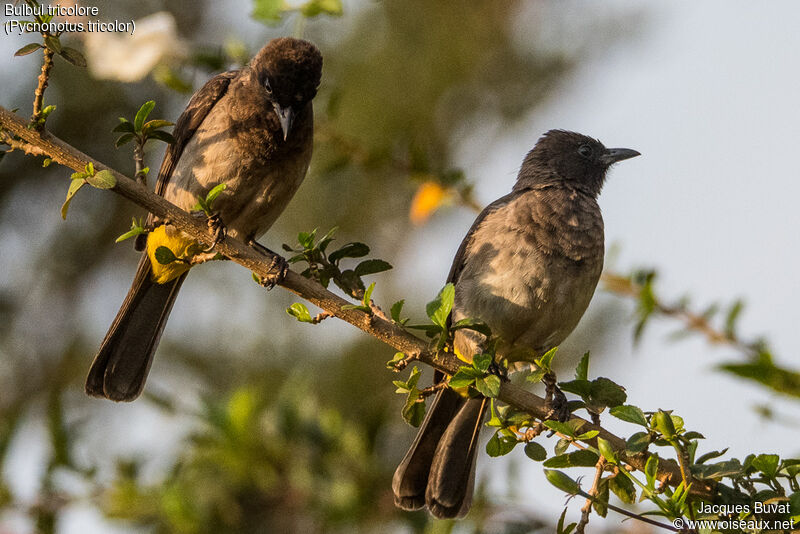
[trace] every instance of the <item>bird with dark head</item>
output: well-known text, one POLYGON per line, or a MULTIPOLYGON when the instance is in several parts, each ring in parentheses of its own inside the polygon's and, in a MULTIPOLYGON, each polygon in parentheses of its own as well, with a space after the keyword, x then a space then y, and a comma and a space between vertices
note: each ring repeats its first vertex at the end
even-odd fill
MULTIPOLYGON (((317 48, 309 42, 292 38, 273 39, 242 69, 218 74, 196 92, 177 121, 173 134, 175 141, 167 150, 158 175, 155 192, 188 212, 216 186, 226 186, 213 203, 216 219, 225 230, 227 237, 241 240, 256 246, 255 239, 268 230, 285 208, 304 178, 311 159, 313 134, 313 100, 321 79, 322 57, 317 48)), ((177 294, 189 270, 187 262, 159 263, 155 251, 165 246, 178 258, 188 258, 205 247, 171 225, 149 215, 148 226, 154 228, 137 246, 144 249, 133 283, 92 364, 86 383, 86 393, 122 402, 133 400, 142 392, 157 346, 177 294)))
MULTIPOLYGON (((610 165, 640 154, 631 149, 608 149, 596 139, 560 129, 547 132, 525 158, 511 193, 488 205, 474 222, 456 253, 447 281, 455 285, 455 300, 449 322, 470 318, 483 320, 497 339, 497 357, 511 360, 538 356, 561 343, 576 326, 592 298, 602 270, 604 251, 604 228, 597 200, 610 165)), ((425 507, 437 518, 454 518, 467 514, 472 498, 479 433, 487 407, 487 399, 442 388, 432 402, 413 443, 394 474, 392 486, 396 505, 408 511, 425 507)), ((470 362, 474 355, 486 352, 487 337, 475 331, 461 328, 454 334, 454 351, 461 359, 470 362)), ((437 372, 436 381, 445 379, 437 372)))

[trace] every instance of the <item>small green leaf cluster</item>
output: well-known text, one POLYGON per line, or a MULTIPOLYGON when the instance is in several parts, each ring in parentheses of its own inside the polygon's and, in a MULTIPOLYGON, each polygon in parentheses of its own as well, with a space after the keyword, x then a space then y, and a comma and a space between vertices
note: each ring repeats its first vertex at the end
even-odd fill
POLYGON ((529 414, 518 410, 510 406, 499 406, 492 400, 490 412, 491 416, 486 425, 497 429, 486 445, 486 451, 489 456, 494 457, 505 455, 511 452, 519 442, 526 442, 525 452, 528 457, 537 461, 543 460, 546 456, 546 452, 542 446, 532 440, 533 436, 529 438, 524 430, 535 426, 529 414))
POLYGON ((570 403, 570 412, 584 407, 590 414, 601 414, 605 409, 622 405, 627 399, 625 388, 604 377, 600 377, 588 381, 588 365, 589 353, 587 352, 583 357, 576 369, 575 380, 559 383, 560 388, 564 391, 576 394, 581 397, 581 401, 574 401, 570 403))
POLYGON ((198 201, 193 208, 193 211, 203 212, 208 217, 214 217, 213 204, 216 199, 228 186, 224 183, 220 183, 211 189, 205 197, 198 197, 198 201))
POLYGON ((61 208, 62 219, 66 219, 69 206, 73 198, 80 188, 87 184, 98 189, 111 189, 116 186, 116 179, 112 173, 107 170, 102 170, 96 173, 92 161, 85 166, 84 172, 76 172, 71 175, 71 182, 64 202, 61 208))
MULTIPOLYGON (((65 60, 74 65, 80 67, 86 67, 87 63, 82 53, 72 47, 63 46, 60 39, 61 33, 52 34, 48 32, 42 33, 43 39, 42 43, 33 42, 22 47, 15 52, 14 56, 22 56, 30 54, 39 49, 48 49, 65 60)), ((46 24, 52 21, 53 15, 44 13, 35 15, 35 21, 20 21, 23 22, 37 22, 42 24, 46 24)), ((39 8, 40 4, 37 0, 29 0, 28 3, 31 7, 39 8)))
POLYGON ((501 381, 499 375, 490 373, 489 370, 494 359, 493 353, 475 354, 471 365, 461 366, 456 373, 449 381, 449 386, 455 389, 471 387, 483 396, 491 398, 496 398, 499 393, 501 381))
POLYGON ((361 300, 362 304, 355 307, 368 313, 369 301, 364 299, 367 289, 361 277, 386 271, 392 268, 391 264, 383 260, 377 259, 367 259, 360 262, 353 269, 342 269, 340 262, 346 258, 361 258, 369 254, 370 249, 366 244, 358 242, 348 243, 329 253, 328 248, 334 239, 333 235, 338 228, 334 228, 317 240, 317 228, 310 232, 299 232, 297 246, 283 245, 285 251, 293 253, 288 259, 289 263, 305 262, 309 265, 300 275, 316 280, 325 288, 332 281, 349 296, 361 300))
POLYGON ((116 238, 115 243, 119 243, 133 237, 143 234, 147 233, 147 229, 145 227, 143 218, 138 218, 133 217, 130 230, 116 238))
POLYGON ((162 128, 173 125, 173 123, 165 120, 157 119, 147 121, 147 118, 155 106, 155 102, 151 100, 144 103, 137 112, 133 122, 123 117, 119 117, 120 123, 111 131, 123 134, 114 142, 117 148, 131 141, 135 141, 139 147, 143 147, 146 142, 151 139, 159 140, 172 145, 175 141, 174 137, 168 132, 161 129, 162 128))
MULTIPOLYGON (((469 318, 462 319, 449 326, 449 317, 452 311, 455 299, 455 286, 451 283, 447 283, 440 291, 435 299, 426 304, 426 314, 432 323, 428 324, 407 325, 410 329, 422 330, 430 338, 435 339, 436 350, 442 350, 452 338, 453 333, 460 329, 466 329, 473 330, 489 338, 491 337, 491 330, 485 323, 477 319, 469 318)), ((397 313, 399 319, 399 309, 397 313)))
POLYGON ((298 6, 290 6, 282 0, 255 0, 252 15, 253 18, 269 25, 274 25, 282 22, 285 15, 293 13, 298 13, 304 18, 312 18, 322 15, 334 16, 337 17, 342 15, 343 11, 342 0, 309 0, 298 6))
POLYGON ((404 420, 414 427, 418 427, 421 423, 424 417, 425 411, 425 402, 420 390, 417 386, 421 373, 418 368, 414 366, 409 377, 406 381, 396 380, 392 382, 396 387, 396 393, 407 395, 406 401, 401 411, 404 420))

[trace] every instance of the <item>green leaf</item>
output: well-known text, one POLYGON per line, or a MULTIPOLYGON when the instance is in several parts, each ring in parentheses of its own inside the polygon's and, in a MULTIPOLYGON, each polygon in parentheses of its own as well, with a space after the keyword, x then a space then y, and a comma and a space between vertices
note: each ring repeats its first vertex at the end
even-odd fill
POLYGON ((169 133, 165 131, 161 130, 157 130, 150 132, 147 136, 147 140, 153 139, 162 141, 168 144, 174 144, 176 141, 174 137, 169 133))
POLYGON ((312 318, 309 311, 305 305, 301 303, 294 303, 286 309, 286 313, 296 318, 299 322, 312 323, 312 318))
POLYGON ((148 135, 153 132, 161 128, 174 125, 174 123, 166 120, 159 119, 155 119, 146 122, 142 128, 142 134, 148 135))
POLYGON ((135 134, 131 133, 126 133, 121 136, 116 140, 115 144, 115 148, 118 148, 123 145, 131 141, 135 138, 135 134))
POLYGON ((415 402, 408 402, 404 407, 402 411, 402 416, 407 423, 414 427, 419 427, 424 418, 425 412, 425 403, 423 402, 413 401, 415 402))
POLYGON ((531 374, 526 377, 526 381, 533 383, 537 383, 541 382, 544 377, 547 373, 546 369, 538 368, 531 373, 531 374))
POLYGON ((590 353, 587 351, 583 356, 580 361, 575 371, 575 376, 576 380, 588 380, 588 369, 589 359, 590 353))
POLYGON ((663 410, 660 410, 654 414, 652 418, 654 428, 659 432, 667 439, 671 439, 675 437, 676 431, 671 415, 663 410))
POLYGON ((740 315, 744 308, 744 302, 739 299, 734 302, 729 309, 726 315, 724 330, 725 335, 729 338, 735 338, 736 332, 736 323, 740 315))
POLYGON ((62 219, 66 219, 68 210, 72 199, 80 188, 86 183, 86 180, 82 178, 75 178, 77 179, 72 179, 67 193, 66 198, 61 208, 61 213, 62 219))
POLYGON ((136 220, 136 218, 132 219, 131 229, 127 232, 123 234, 116 238, 115 243, 121 242, 135 236, 146 233, 146 231, 141 222, 136 220))
POLYGON ((568 449, 571 442, 568 438, 559 439, 554 447, 554 453, 557 455, 561 455, 565 453, 568 449))
POLYGON ((155 102, 151 100, 144 103, 137 112, 134 121, 134 128, 136 133, 141 133, 145 121, 150 113, 151 113, 155 106, 155 102))
POLYGON ((551 365, 557 351, 559 347, 554 347, 548 351, 540 358, 536 360, 536 364, 547 371, 551 370, 551 365))
POLYGON ((50 35, 46 35, 44 39, 45 43, 49 49, 58 54, 61 54, 62 48, 59 37, 50 35))
POLYGON ((647 487, 651 489, 655 489, 657 471, 658 467, 659 459, 656 454, 651 454, 646 463, 644 472, 647 480, 647 487))
POLYGON ((525 444, 524 453, 530 458, 535 461, 543 461, 547 458, 547 454, 546 450, 543 446, 536 442, 532 441, 525 444))
POLYGON ((115 187, 117 183, 116 179, 112 173, 108 170, 102 170, 86 178, 86 181, 92 186, 99 189, 111 189, 115 187))
POLYGON ((592 467, 596 465, 599 458, 597 454, 590 450, 586 449, 582 449, 573 452, 551 457, 545 461, 543 465, 550 468, 588 467, 592 467))
POLYGON ((70 47, 62 47, 60 54, 65 60, 74 65, 80 67, 86 67, 87 63, 85 58, 82 53, 75 49, 70 47))
POLYGON ((628 477, 621 473, 609 479, 609 488, 623 503, 632 504, 636 501, 636 491, 632 481, 628 477))
POLYGON ((626 449, 631 452, 636 453, 645 451, 650 444, 650 434, 647 432, 637 432, 630 436, 626 441, 626 449))
POLYGON ((701 456, 694 462, 697 464, 703 464, 709 460, 717 458, 725 454, 729 450, 726 448, 721 451, 712 451, 701 456))
POLYGON ((120 122, 111 132, 120 132, 135 133, 134 127, 132 123, 123 117, 119 117, 120 122))
POLYGON ((170 264, 174 262, 178 261, 178 259, 175 255, 172 250, 165 246, 159 246, 155 252, 155 256, 156 260, 159 264, 166 265, 170 264))
POLYGON ((46 119, 50 114, 56 110, 56 106, 54 105, 49 105, 44 108, 41 112, 42 119, 46 119))
POLYGON ((314 241, 317 230, 316 228, 310 232, 300 232, 298 235, 298 243, 305 249, 309 249, 313 248, 314 241))
POLYGON ((607 407, 615 407, 623 404, 627 399, 625 388, 604 377, 598 377, 591 382, 591 393, 589 401, 594 412, 598 412, 607 407))
POLYGON ((760 454, 754 458, 751 465, 756 469, 760 471, 769 478, 774 478, 777 473, 780 460, 779 456, 775 454, 760 454))
POLYGON ((487 443, 486 448, 487 454, 491 457, 497 457, 505 455, 512 451, 519 441, 512 435, 505 434, 502 428, 494 434, 487 443))
POLYGON ((639 425, 646 428, 649 426, 645 415, 641 409, 632 405, 619 405, 610 409, 609 413, 613 416, 621 420, 639 425))
POLYGON ((227 184, 221 183, 216 186, 212 188, 206 196, 206 202, 208 207, 211 207, 215 199, 227 188, 227 184))
POLYGON ((460 329, 468 329, 476 331, 488 337, 491 337, 491 329, 487 324, 480 320, 472 318, 465 318, 458 321, 450 327, 453 332, 460 329))
POLYGON ((365 243, 353 242, 345 245, 330 254, 328 257, 331 262, 335 263, 346 257, 353 258, 357 258, 365 256, 369 253, 370 249, 365 243))
POLYGON ((495 375, 491 374, 485 377, 476 379, 474 386, 483 396, 490 398, 495 398, 498 396, 500 388, 500 378, 495 375))
POLYGON ((375 287, 375 282, 372 282, 365 291, 362 302, 365 307, 366 307, 371 311, 370 302, 371 304, 371 296, 375 287))
POLYGON ((556 534, 570 534, 577 525, 578 524, 574 522, 567 525, 564 525, 567 508, 565 508, 562 513, 557 524, 556 534))
POLYGON ((543 421, 544 425, 552 430, 569 437, 576 437, 576 430, 575 425, 579 423, 582 427, 583 421, 576 421, 574 424, 572 421, 566 422, 561 422, 553 420, 543 421))
POLYGON ((43 46, 39 43, 30 43, 17 50, 14 54, 14 56, 22 56, 27 55, 34 52, 43 46))
POLYGON ((383 272, 392 269, 392 265, 385 261, 378 259, 370 259, 362 262, 357 265, 354 270, 357 276, 364 276, 383 272))
POLYGON ((575 394, 588 401, 590 399, 592 391, 592 383, 586 380, 574 380, 560 383, 559 386, 563 391, 575 394))
POLYGON ((592 507, 599 516, 605 518, 607 514, 609 497, 608 479, 604 478, 599 481, 597 488, 597 492, 594 499, 592 501, 592 507))
POLYGON ((602 455, 608 462, 613 464, 617 464, 618 462, 615 451, 611 445, 611 443, 603 438, 599 437, 597 440, 598 445, 598 449, 602 455))
POLYGON ((780 393, 800 398, 800 373, 792 369, 778 366, 773 363, 771 355, 767 351, 762 351, 753 363, 732 363, 720 365, 719 369, 739 377, 754 381, 780 393))
POLYGON ((390 315, 392 319, 395 323, 400 323, 401 325, 404 321, 402 320, 400 315, 405 302, 403 298, 393 304, 390 309, 390 315))
POLYGON ((545 469, 544 472, 547 479, 553 486, 571 495, 577 495, 580 491, 580 487, 577 482, 561 471, 545 469))
POLYGON ((268 24, 272 24, 280 22, 283 11, 283 0, 254 0, 254 7, 251 16, 255 19, 268 24))
POLYGON ((483 373, 487 372, 493 360, 492 354, 483 354, 476 354, 473 358, 472 366, 483 373))
POLYGON ((453 283, 448 283, 439 293, 437 297, 426 305, 426 313, 433 323, 445 329, 447 319, 453 307, 455 292, 453 283))
POLYGON ((471 367, 463 366, 452 377, 449 381, 449 386, 454 389, 466 387, 472 385, 476 379, 481 377, 482 374, 471 367))

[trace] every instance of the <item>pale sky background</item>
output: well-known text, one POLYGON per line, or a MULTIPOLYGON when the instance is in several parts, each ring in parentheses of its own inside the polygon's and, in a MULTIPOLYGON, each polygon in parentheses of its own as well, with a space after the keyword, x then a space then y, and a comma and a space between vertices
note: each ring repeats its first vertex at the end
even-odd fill
MULTIPOLYGON (((470 149, 477 139, 465 139, 454 164, 463 167, 477 183, 476 196, 485 205, 509 191, 524 155, 543 132, 551 128, 571 129, 599 138, 607 145, 638 149, 643 155, 614 167, 600 200, 606 223, 606 243, 621 245, 616 264, 622 272, 634 267, 657 267, 660 273, 659 293, 675 300, 688 292, 698 308, 717 300, 727 303, 740 296, 748 303, 740 321, 742 337, 764 335, 770 340, 778 363, 797 368, 800 345, 796 332, 799 323, 797 273, 800 218, 796 208, 800 179, 795 160, 800 140, 800 61, 800 4, 789 0, 760 3, 721 0, 652 2, 620 0, 600 3, 581 1, 558 2, 564 20, 575 17, 577 34, 594 17, 630 17, 636 23, 618 26, 626 35, 593 56, 563 84, 552 101, 511 133, 491 125, 475 133, 492 141, 491 149, 478 153, 470 149)), ((738 357, 728 349, 711 347, 698 338, 669 343, 664 339, 680 325, 670 321, 652 322, 638 348, 632 348, 630 326, 621 324, 615 349, 593 354, 590 374, 610 377, 627 388, 629 402, 646 409, 673 409, 685 419, 687 427, 705 434, 700 453, 730 447, 731 456, 742 456, 751 451, 800 456, 796 429, 800 422, 800 403, 768 394, 746 383, 711 370, 715 365, 738 357), (794 426, 760 421, 752 406, 768 402, 794 426)), ((435 217, 396 258, 394 276, 421 285, 420 292, 431 296, 440 288, 459 242, 451 237, 465 233, 475 215, 465 210, 453 210, 435 217), (412 265, 428 274, 421 279, 413 274, 412 265)), ((565 500, 544 481, 539 464, 523 461, 520 449, 509 459, 479 458, 479 473, 503 463, 520 466, 518 501, 556 516, 565 500)), ((16 475, 23 493, 35 492, 37 428, 25 429, 30 447, 18 452, 16 475)), ((76 506, 62 532, 78 533, 97 523, 93 510, 76 506)), ((243 37, 264 34, 260 24, 240 21, 205 30, 223 36, 236 30, 243 37)), ((25 42, 4 37, 0 41, 0 71, 9 67, 12 52, 25 42)), ((636 430, 607 416, 602 420, 610 430, 627 435, 636 430)), ((249 11, 249 1, 226 4, 225 12, 249 11)), ((141 422, 159 423, 157 413, 138 413, 141 422)), ((530 30, 524 17, 520 21, 520 39, 530 30)), ((616 298, 599 293, 595 300, 616 298)), ((619 517, 611 517, 606 525, 617 524, 619 517)), ((130 442, 130 451, 145 443, 130 442)), ((149 444, 155 436, 141 438, 149 444)))

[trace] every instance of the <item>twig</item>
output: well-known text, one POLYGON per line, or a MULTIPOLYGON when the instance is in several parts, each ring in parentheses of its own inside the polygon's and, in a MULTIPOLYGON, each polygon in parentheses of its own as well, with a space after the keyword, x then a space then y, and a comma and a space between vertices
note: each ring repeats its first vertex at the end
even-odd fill
MULTIPOLYGON (((706 317, 679 306, 668 306, 656 298, 654 304, 656 312, 663 315, 676 318, 684 322, 687 329, 700 333, 712 344, 725 344, 733 347, 750 356, 754 356, 758 351, 757 344, 744 342, 736 337, 715 328, 706 317)), ((643 287, 633 281, 628 277, 611 272, 604 272, 601 278, 607 291, 623 296, 636 298, 640 296, 643 287)))
MULTIPOLYGON (((109 170, 116 179, 116 185, 110 190, 132 201, 160 218, 170 220, 173 225, 199 242, 212 242, 214 235, 206 224, 149 190, 144 186, 86 155, 49 133, 28 129, 25 121, 0 106, 0 125, 29 143, 40 147, 53 161, 81 172, 90 161, 96 170, 109 170)), ((429 350, 428 344, 391 321, 356 310, 343 308, 351 303, 327 290, 315 281, 306 278, 289 270, 279 285, 314 304, 326 312, 351 324, 403 353, 452 376, 463 364, 454 354, 447 352, 436 353, 429 350)), ((257 251, 241 242, 230 238, 215 245, 217 251, 259 276, 266 277, 272 275, 270 268, 274 255, 257 251)), ((497 399, 530 414, 535 418, 544 419, 548 412, 544 399, 514 384, 502 382, 497 399)), ((607 440, 623 462, 643 471, 650 454, 626 452, 626 440, 577 416, 571 418, 583 422, 582 431, 598 430, 598 436, 586 442, 593 446, 597 445, 597 437, 601 437, 607 440)), ((658 467, 658 480, 676 487, 681 481, 680 468, 675 461, 661 460, 658 467)), ((714 499, 715 482, 702 480, 695 482, 691 489, 691 495, 707 500, 714 499)))
POLYGON ((589 521, 592 505, 598 492, 600 482, 605 468, 606 462, 604 457, 600 456, 596 465, 596 471, 592 486, 588 492, 591 497, 587 499, 581 510, 582 513, 581 518, 576 528, 576 534, 584 534, 584 530, 589 521))
POLYGON ((20 150, 27 154, 34 156, 45 156, 47 155, 45 151, 39 147, 13 138, 13 137, 4 131, 0 131, 0 136, 2 136, 0 142, 9 146, 10 148, 5 152, 11 152, 14 150, 20 150))
POLYGON ((48 85, 50 73, 53 65, 53 57, 54 53, 49 47, 45 46, 43 56, 43 63, 40 74, 38 78, 38 85, 35 91, 35 96, 33 104, 33 112, 31 118, 31 122, 37 130, 41 130, 44 125, 38 122, 41 118, 44 93, 48 85))

